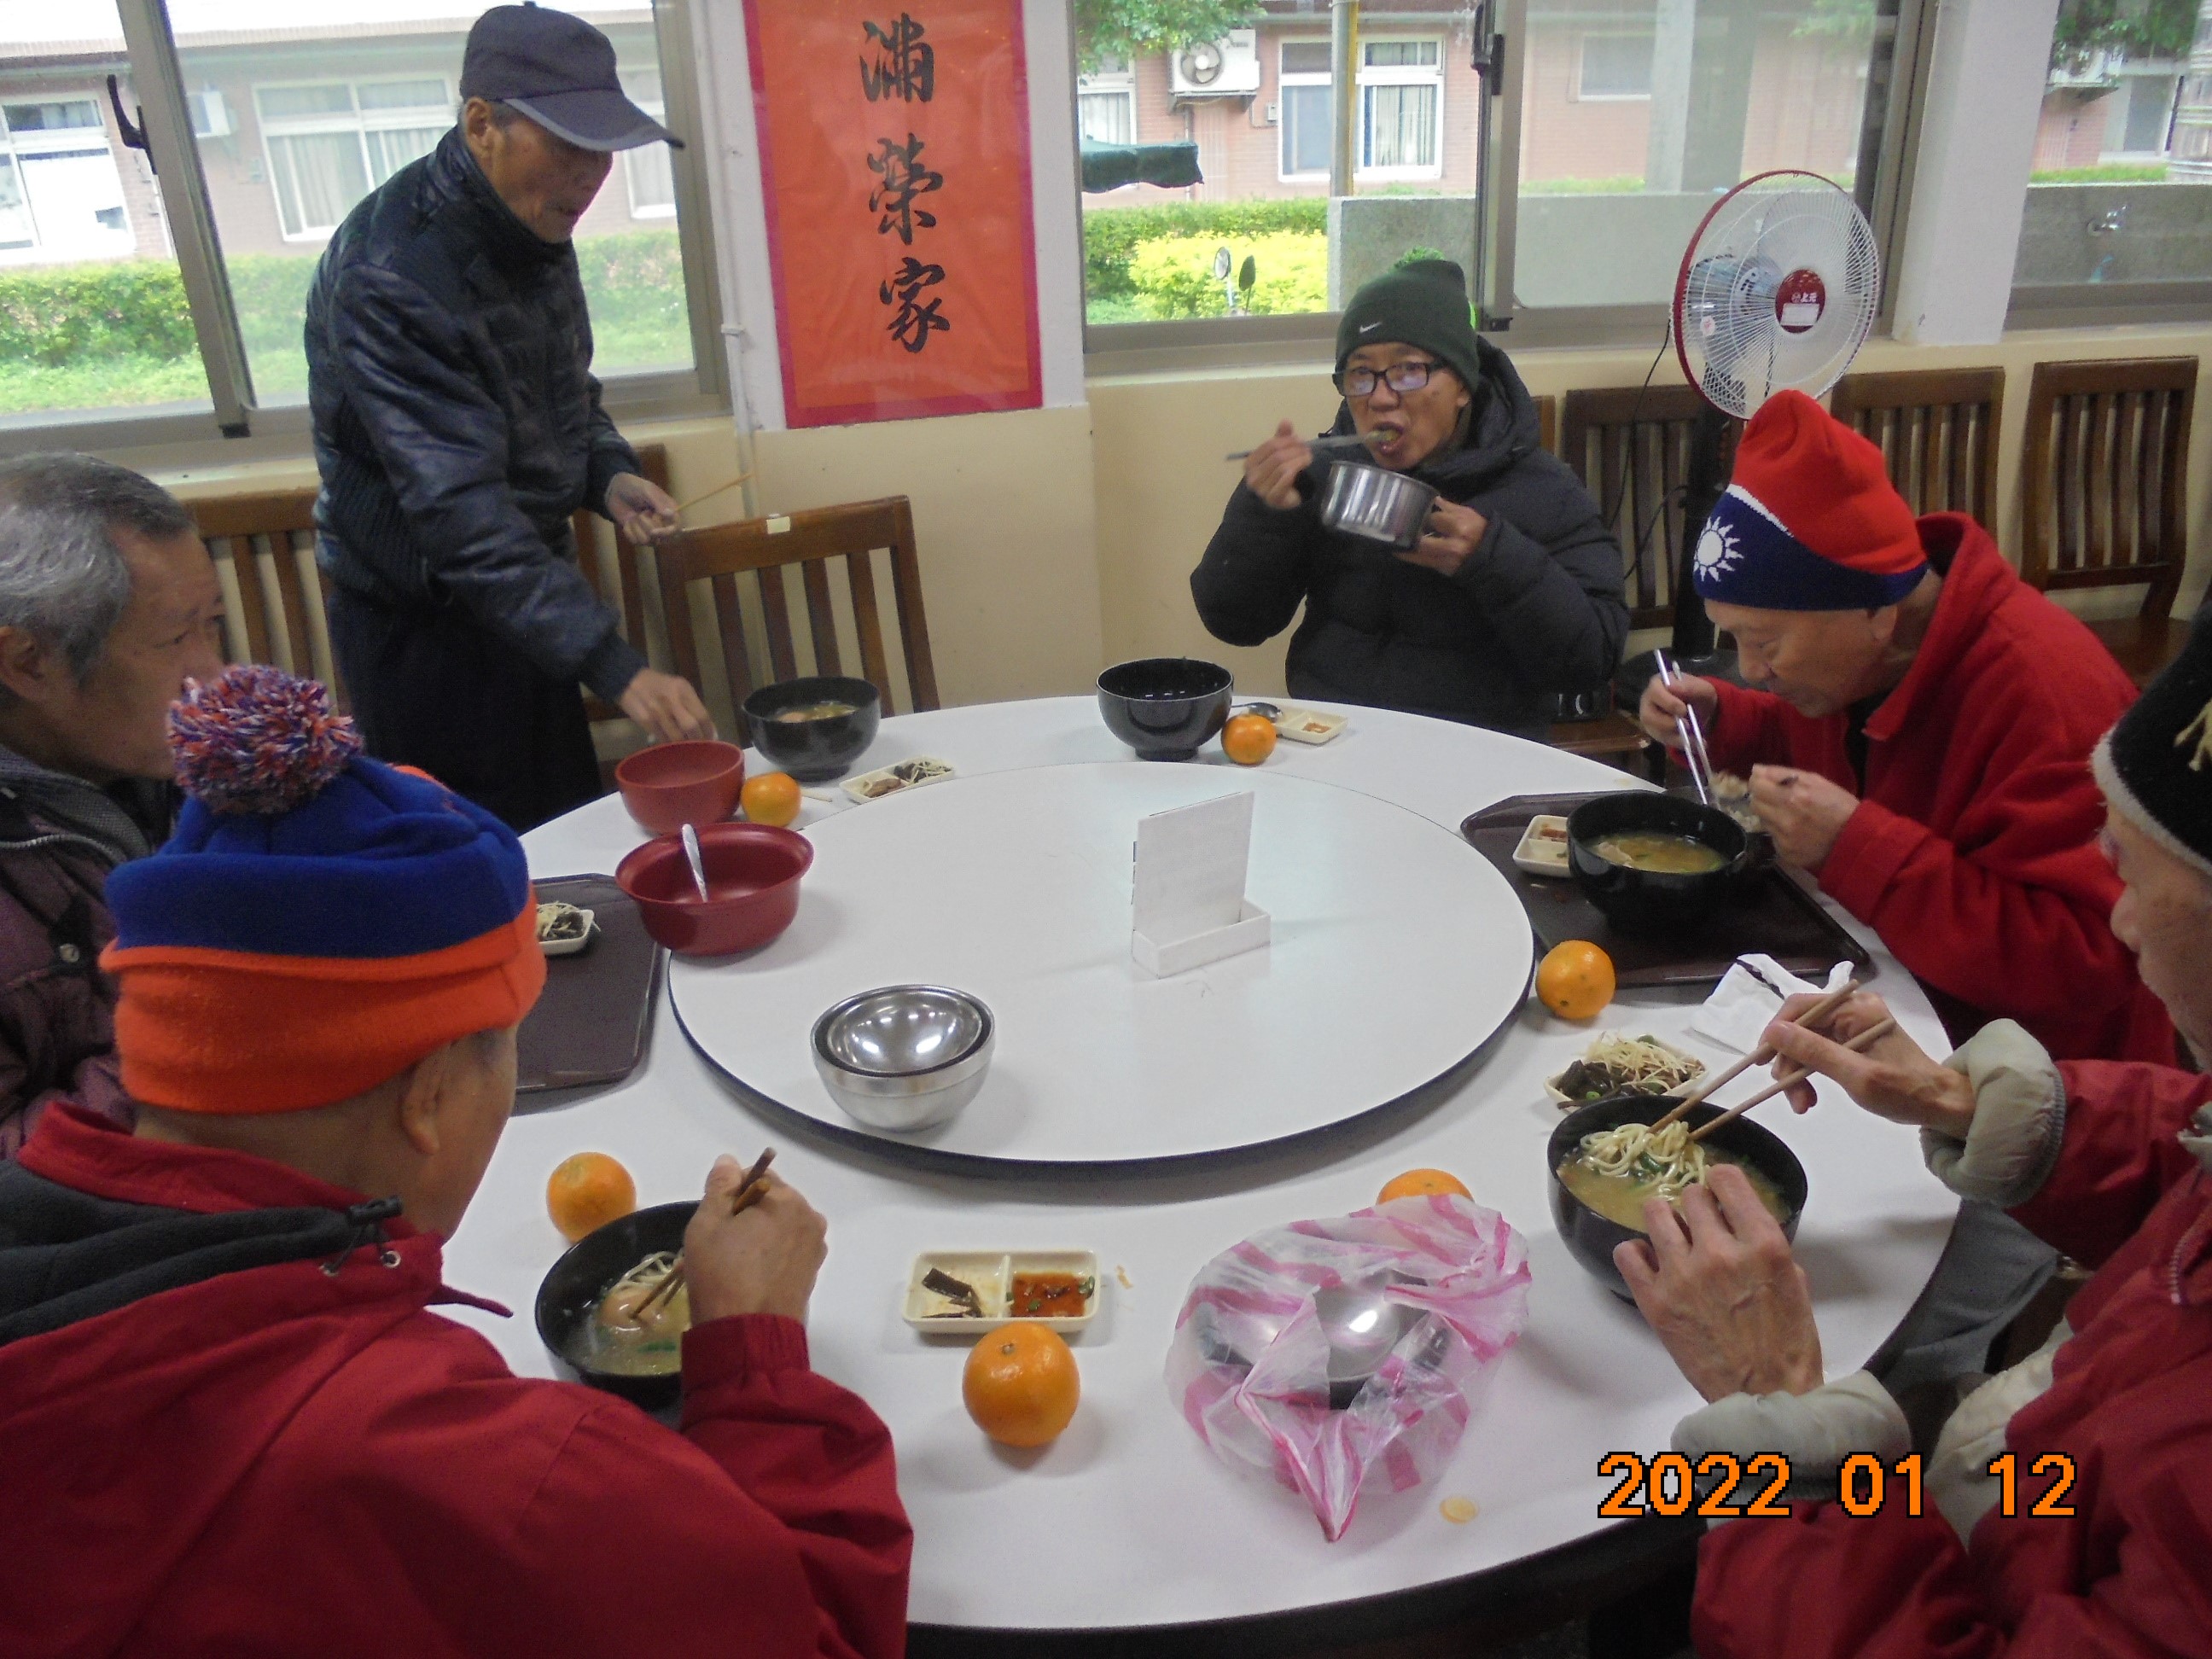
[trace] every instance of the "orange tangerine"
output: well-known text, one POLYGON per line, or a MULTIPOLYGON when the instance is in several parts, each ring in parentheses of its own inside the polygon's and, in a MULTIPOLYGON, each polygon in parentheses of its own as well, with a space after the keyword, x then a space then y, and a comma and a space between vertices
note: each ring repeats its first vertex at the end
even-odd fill
POLYGON ((1384 1185, 1375 1201, 1379 1205, 1408 1196, 1454 1195, 1472 1198, 1471 1192, 1457 1178, 1446 1171, 1432 1168, 1419 1168, 1402 1173, 1384 1185))
POLYGON ((1272 720, 1256 713, 1237 715, 1226 722, 1221 735, 1224 751, 1235 763, 1248 766, 1260 765, 1273 751, 1278 740, 1276 729, 1272 720))
POLYGON ((636 1206, 636 1192, 632 1176, 621 1163, 604 1152, 583 1152, 567 1158, 553 1171, 546 1186, 549 1215, 563 1236, 574 1243, 609 1222, 633 1212, 636 1206))
POLYGON ((747 820, 774 827, 786 827, 794 821, 799 813, 801 800, 799 786, 788 774, 775 772, 748 778, 741 788, 740 803, 747 820))
POLYGON ((1547 1009, 1565 1019, 1582 1020, 1594 1018, 1610 1003, 1616 988, 1615 970, 1610 957, 1597 945, 1584 940, 1567 940, 1557 945, 1546 955, 1538 967, 1535 983, 1538 996, 1547 1009))
POLYGON ((970 1416, 991 1439, 1009 1446, 1034 1447, 1048 1443, 1066 1429, 1076 1411, 1080 1394, 1079 1374, 1072 1352, 1063 1338, 1039 1323, 1018 1322, 1003 1326, 982 1338, 971 1352, 963 1374, 963 1401, 970 1416))

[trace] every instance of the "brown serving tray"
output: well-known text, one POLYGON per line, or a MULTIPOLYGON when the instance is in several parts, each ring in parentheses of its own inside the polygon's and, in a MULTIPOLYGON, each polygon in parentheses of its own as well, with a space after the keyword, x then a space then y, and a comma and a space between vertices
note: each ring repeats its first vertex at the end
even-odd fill
POLYGON ((1771 866, 1741 884, 1735 897, 1692 928, 1647 935, 1620 933, 1608 923, 1571 878, 1533 877, 1514 865, 1512 854, 1533 816, 1568 814, 1591 794, 1510 797, 1466 818, 1460 828, 1464 837, 1495 865, 1520 896, 1541 951, 1569 939, 1588 940, 1601 947, 1613 961, 1619 985, 1630 988, 1717 982, 1740 955, 1763 952, 1800 976, 1818 980, 1840 958, 1853 962, 1863 981, 1875 972, 1871 957, 1790 874, 1771 866))
POLYGON ((517 1093, 521 1096, 611 1084, 627 1078, 642 1060, 650 1030, 654 996, 665 954, 645 932, 636 906, 607 875, 586 875, 538 882, 535 887, 539 902, 564 902, 592 910, 600 933, 587 950, 575 955, 548 958, 544 992, 519 1030, 517 1093))

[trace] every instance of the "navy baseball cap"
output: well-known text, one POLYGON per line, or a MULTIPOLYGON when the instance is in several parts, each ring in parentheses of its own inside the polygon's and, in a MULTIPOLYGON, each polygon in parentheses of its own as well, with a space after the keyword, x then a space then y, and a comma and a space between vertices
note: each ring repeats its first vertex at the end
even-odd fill
POLYGON ((622 89, 614 47, 605 34, 585 20, 550 8, 526 3, 496 6, 480 15, 470 31, 465 51, 459 90, 464 100, 478 97, 513 106, 559 137, 584 149, 608 153, 661 141, 680 149, 683 143, 627 97, 622 89))

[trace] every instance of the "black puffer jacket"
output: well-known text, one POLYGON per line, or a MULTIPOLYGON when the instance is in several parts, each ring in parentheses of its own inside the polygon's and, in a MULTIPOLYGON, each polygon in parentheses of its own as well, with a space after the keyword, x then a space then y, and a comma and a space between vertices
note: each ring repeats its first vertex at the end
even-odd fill
MULTIPOLYGON (((1288 689, 1292 696, 1403 709, 1538 737, 1547 725, 1549 695, 1603 682, 1615 668, 1628 628, 1620 553, 1588 492, 1565 464, 1540 447, 1537 410, 1504 353, 1480 342, 1484 374, 1465 444, 1431 456, 1412 475, 1486 516, 1490 526, 1473 554, 1451 578, 1404 561, 1380 544, 1325 529, 1317 515, 1323 460, 1299 480, 1304 499, 1297 508, 1273 509, 1240 483, 1190 582, 1198 612, 1211 633, 1231 645, 1257 646, 1288 625, 1303 600, 1307 612, 1288 648, 1288 689)), ((1333 432, 1353 429, 1348 409, 1341 409, 1333 432)))
POLYGON ((319 478, 319 558, 333 582, 392 610, 459 605, 557 679, 582 682, 612 702, 643 664, 576 567, 570 517, 583 504, 602 511, 608 483, 639 463, 600 406, 599 385, 589 372, 593 343, 573 246, 542 242, 499 199, 455 128, 430 155, 401 169, 349 213, 322 258, 308 298, 305 337, 319 478))

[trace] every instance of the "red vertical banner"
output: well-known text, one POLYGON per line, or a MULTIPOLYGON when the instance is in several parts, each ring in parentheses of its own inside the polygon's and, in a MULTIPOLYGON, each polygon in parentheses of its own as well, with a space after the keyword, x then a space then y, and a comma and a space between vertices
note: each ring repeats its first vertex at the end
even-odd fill
POLYGON ((1036 406, 1042 404, 1024 44, 1019 0, 746 0, 746 22, 787 424, 804 427, 1036 406))

